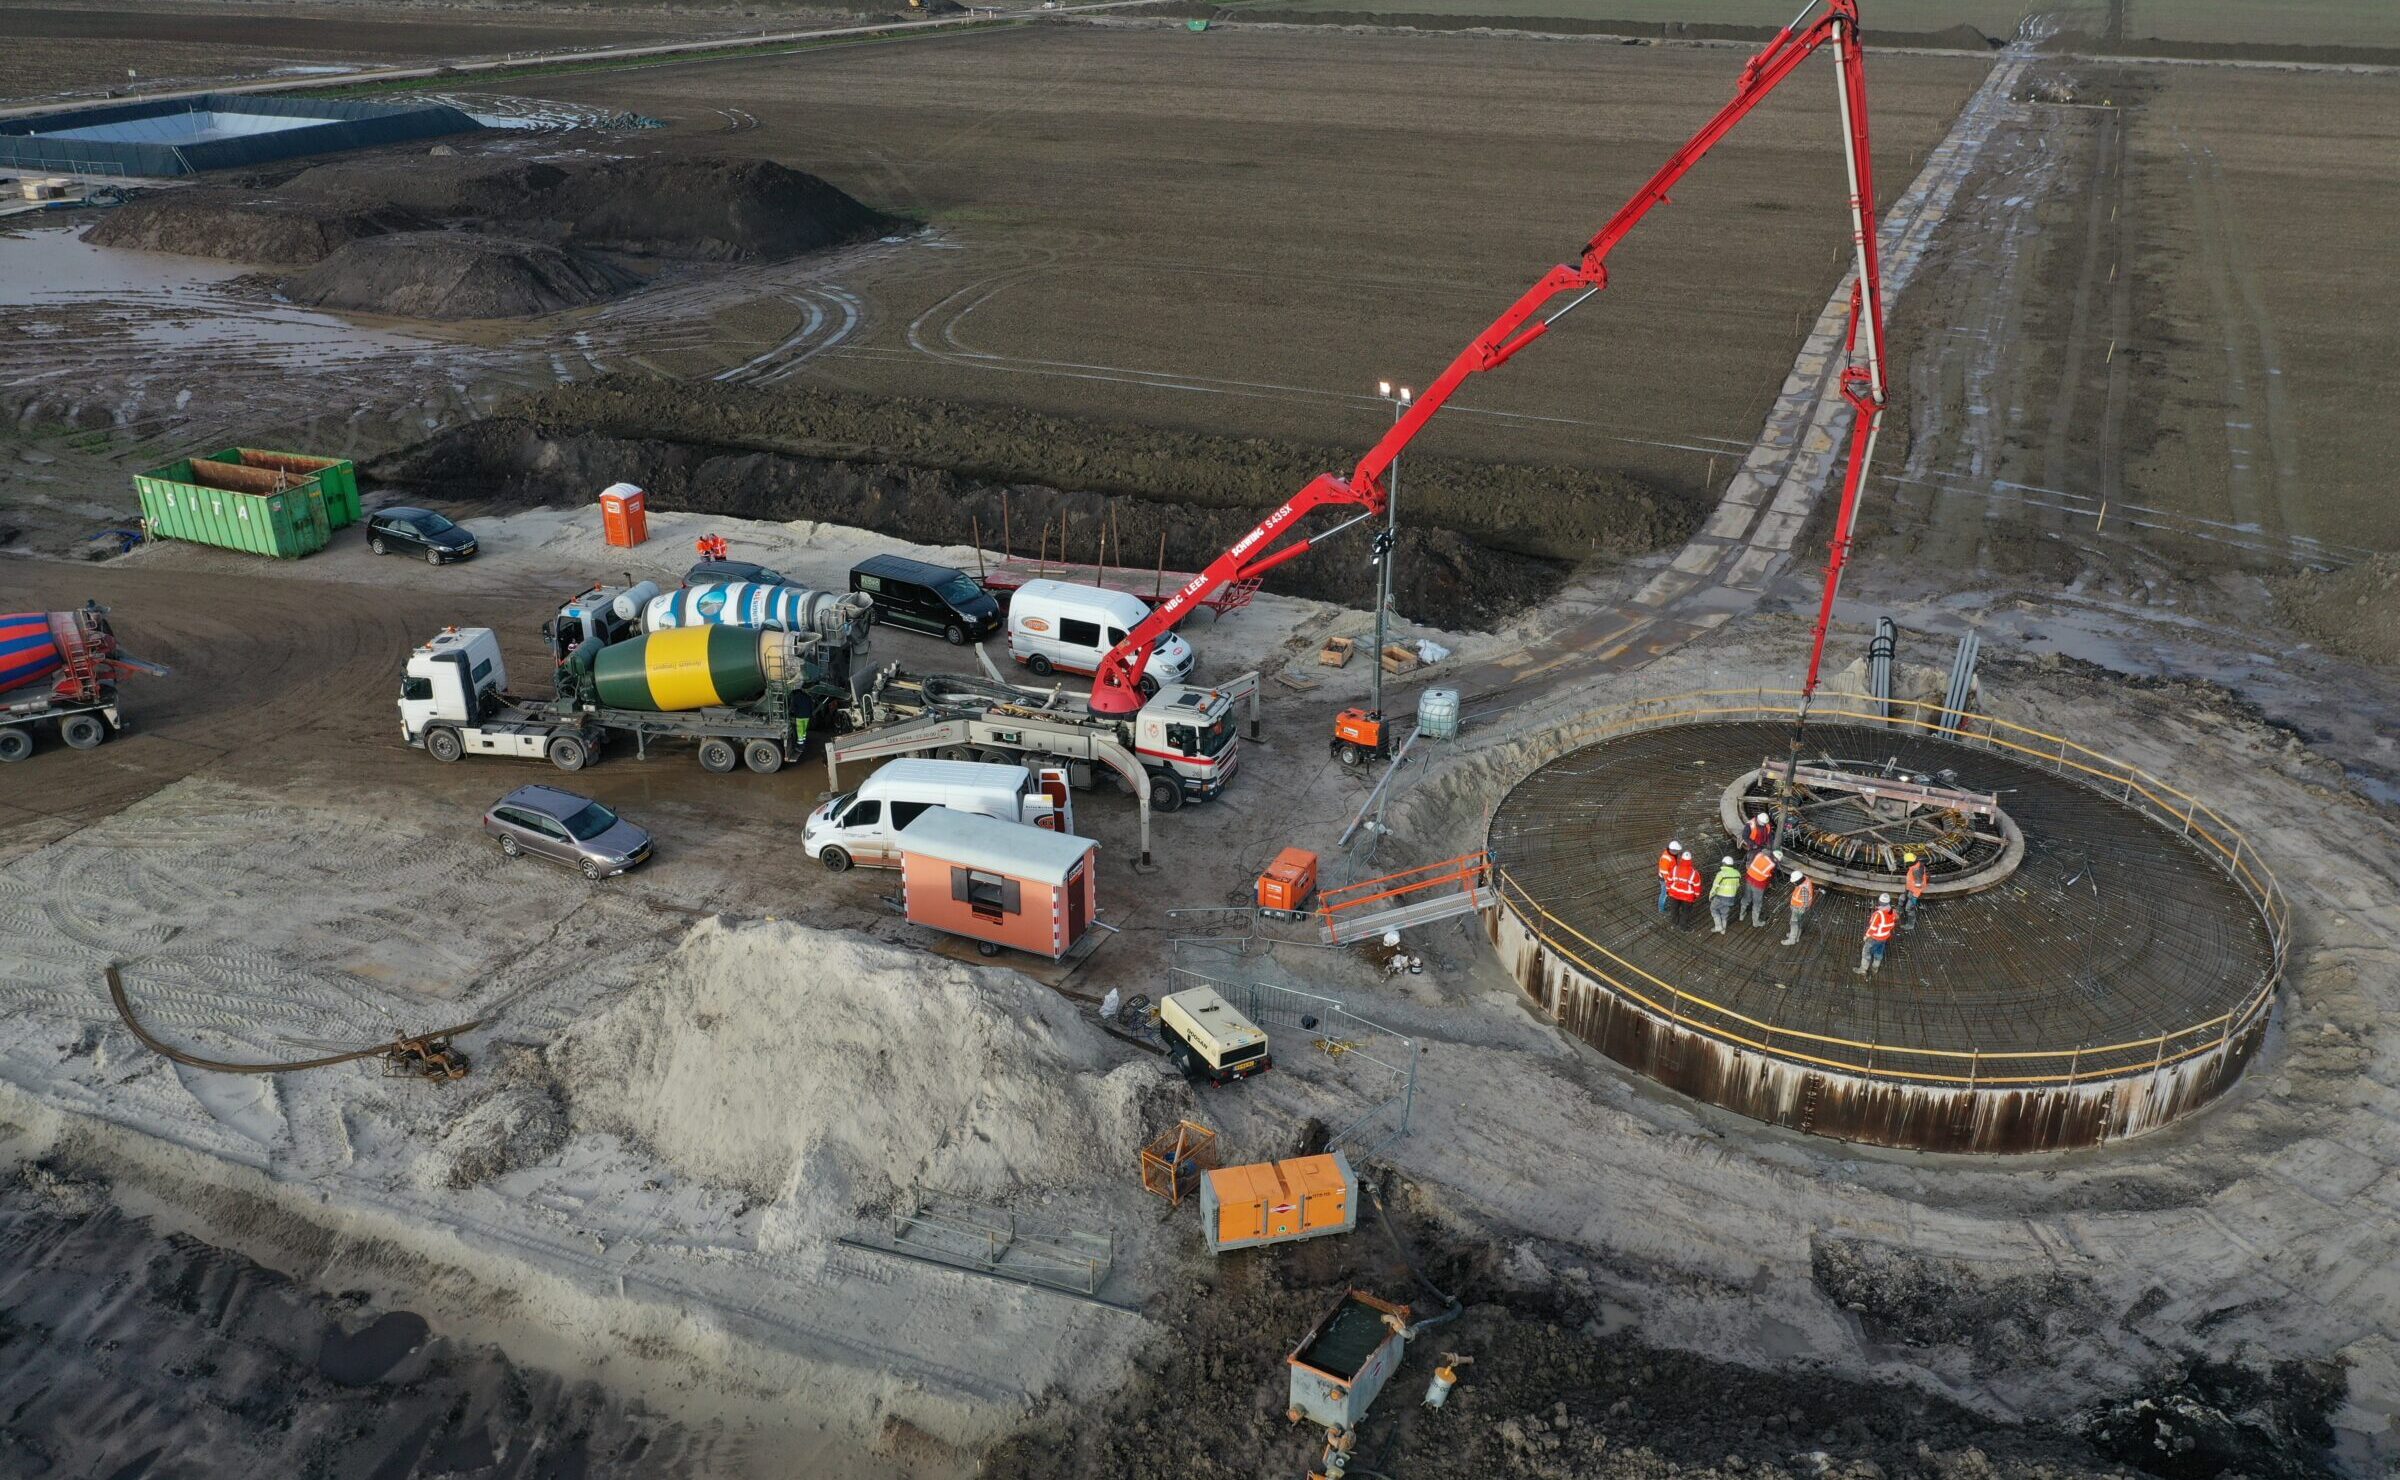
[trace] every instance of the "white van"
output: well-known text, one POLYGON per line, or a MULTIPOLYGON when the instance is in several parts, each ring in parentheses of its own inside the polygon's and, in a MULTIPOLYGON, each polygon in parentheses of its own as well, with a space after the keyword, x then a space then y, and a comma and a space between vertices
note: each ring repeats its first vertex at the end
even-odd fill
MULTIPOLYGON (((1095 673, 1103 657, 1152 613, 1149 605, 1130 593, 1037 578, 1019 587, 1009 602, 1008 645, 1010 656, 1039 676, 1058 671, 1087 675, 1095 673)), ((1171 632, 1154 647, 1137 688, 1146 699, 1164 685, 1179 682, 1191 673, 1196 658, 1188 642, 1171 632)))
POLYGON ((891 761, 870 775, 855 791, 835 794, 807 817, 803 833, 803 849, 836 873, 853 866, 899 867, 898 838, 902 829, 928 808, 939 806, 1009 822, 1064 829, 1069 823, 1029 769, 1020 765, 908 758, 891 761))

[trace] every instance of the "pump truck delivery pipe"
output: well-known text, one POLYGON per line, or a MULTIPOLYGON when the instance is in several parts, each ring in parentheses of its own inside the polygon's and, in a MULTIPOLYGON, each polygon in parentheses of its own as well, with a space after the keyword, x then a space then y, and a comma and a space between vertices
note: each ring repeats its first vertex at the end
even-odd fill
POLYGON ((1706 154, 1818 49, 1832 42, 1858 272, 1842 389, 1858 412, 1804 694, 1816 688, 1834 596, 1847 553, 1857 497, 1884 407, 1882 308, 1858 0, 1814 0, 1743 68, 1734 96, 1681 147, 1584 247, 1575 263, 1556 265, 1465 347, 1346 476, 1322 473, 1164 601, 1100 661, 1089 702, 1094 713, 1125 716, 1143 704, 1136 685, 1155 644, 1220 584, 1257 578, 1352 524, 1382 515, 1388 503, 1387 474, 1398 456, 1469 378, 1504 365, 1607 283, 1606 256, 1706 154), (1356 506, 1361 512, 1325 531, 1277 545, 1302 518, 1328 504, 1356 506))

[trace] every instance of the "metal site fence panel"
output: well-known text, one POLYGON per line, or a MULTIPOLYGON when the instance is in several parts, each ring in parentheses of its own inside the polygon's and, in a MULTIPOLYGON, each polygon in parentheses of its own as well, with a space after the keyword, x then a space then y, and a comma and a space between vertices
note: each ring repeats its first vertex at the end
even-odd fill
MULTIPOLYGON (((1494 868, 1497 894, 1545 945, 1595 979, 1652 1013, 1724 1041, 1784 1059, 1826 1068, 1922 1083, 1996 1087, 2069 1085, 2152 1070, 2224 1047, 2270 1013, 2287 964, 2289 903, 2276 879, 2238 829, 2207 803, 2147 771, 2060 736, 1978 713, 1945 713, 1942 704, 1892 699, 1888 717, 1864 696, 1834 695, 1811 704, 1810 720, 1855 722, 1923 733, 2041 767, 2115 799, 2200 846, 2258 908, 2269 934, 2270 963, 2240 1003, 2224 1014, 2145 1038, 2063 1051, 1911 1048, 1822 1035, 1762 1022, 1653 976, 1550 914, 1502 868, 1494 868)), ((1650 696, 1550 737, 1528 769, 1624 734, 1691 724, 1795 719, 1799 712, 1798 690, 1701 690, 1650 696)))
POLYGON ((1414 1039, 1347 1009, 1340 1000, 1304 990, 1261 982, 1237 982, 1171 967, 1169 992, 1205 986, 1242 1008, 1251 1021, 1268 1034, 1280 1066, 1295 1073, 1306 1063, 1311 1076, 1336 1084, 1360 1103, 1353 1115, 1329 1134, 1326 1146, 1369 1157, 1409 1131, 1420 1050, 1414 1039))

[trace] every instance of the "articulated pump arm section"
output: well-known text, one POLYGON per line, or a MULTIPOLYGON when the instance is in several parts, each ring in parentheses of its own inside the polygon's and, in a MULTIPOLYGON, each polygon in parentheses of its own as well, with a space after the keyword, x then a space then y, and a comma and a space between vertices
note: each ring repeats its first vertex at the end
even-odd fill
POLYGON ((1834 42, 1861 290, 1854 299, 1851 344, 1855 365, 1843 375, 1844 394, 1860 409, 1807 686, 1813 690, 1857 494, 1883 405, 1882 321, 1857 0, 1814 1, 1747 64, 1733 97, 1588 241, 1575 264, 1555 266, 1463 350, 1346 477, 1322 473, 1170 597, 1103 659, 1092 686, 1091 707, 1100 714, 1128 714, 1141 707, 1137 682, 1156 643, 1218 585, 1258 577, 1351 524, 1384 513, 1388 496, 1386 476, 1399 455, 1471 375, 1496 369, 1542 336, 1562 317, 1608 284, 1605 260, 1612 250, 1722 138, 1818 48, 1834 42), (1277 544, 1307 513, 1331 504, 1356 505, 1361 513, 1320 533, 1277 544), (1573 294, 1553 311, 1552 301, 1573 294))

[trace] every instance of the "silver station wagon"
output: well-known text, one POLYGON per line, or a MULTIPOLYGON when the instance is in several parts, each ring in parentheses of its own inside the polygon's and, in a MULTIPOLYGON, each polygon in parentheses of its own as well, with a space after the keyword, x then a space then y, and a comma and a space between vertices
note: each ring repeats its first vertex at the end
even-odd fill
POLYGON ((594 881, 622 873, 646 860, 652 852, 652 839, 646 831, 626 821, 598 801, 545 785, 529 785, 510 792, 483 815, 483 830, 499 840, 502 850, 512 858, 529 854, 573 866, 594 881))

